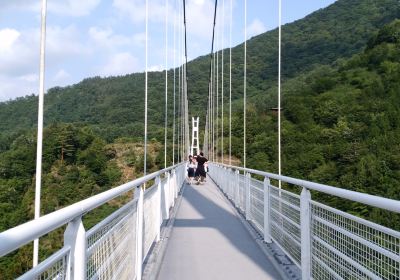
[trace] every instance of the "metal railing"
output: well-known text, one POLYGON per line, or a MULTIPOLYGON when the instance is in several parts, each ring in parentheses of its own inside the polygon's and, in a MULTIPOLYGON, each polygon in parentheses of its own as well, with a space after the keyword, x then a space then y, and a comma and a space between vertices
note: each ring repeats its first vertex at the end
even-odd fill
POLYGON ((301 269, 302 279, 400 279, 400 232, 363 219, 312 200, 310 190, 319 192, 361 203, 400 214, 400 201, 393 200, 283 176, 256 170, 213 163, 210 167, 210 176, 235 205, 263 236, 266 243, 275 242, 296 265, 301 269), (278 180, 299 187, 300 195, 286 190, 280 189, 271 183, 271 179, 278 180), (251 178, 251 174, 265 177, 262 181, 251 178))
POLYGON ((169 218, 169 211, 174 204, 185 177, 185 167, 183 163, 148 175, 94 196, 34 220, 0 233, 0 256, 3 256, 48 233, 67 224, 64 236, 64 247, 20 277, 20 279, 141 279, 143 262, 150 250, 153 243, 160 241, 160 231, 164 220, 169 218), (138 192, 135 198, 117 210, 86 232, 82 222, 82 217, 93 209, 102 205, 113 199, 121 196, 132 190, 138 192), (155 184, 145 190, 142 186, 155 178, 155 184))

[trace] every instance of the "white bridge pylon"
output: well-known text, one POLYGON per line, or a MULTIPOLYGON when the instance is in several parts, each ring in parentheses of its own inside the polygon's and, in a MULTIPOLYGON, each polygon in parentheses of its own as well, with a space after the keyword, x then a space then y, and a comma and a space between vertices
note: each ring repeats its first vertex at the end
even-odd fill
POLYGON ((192 155, 196 155, 200 153, 199 142, 199 117, 192 117, 192 141, 190 149, 190 154, 192 155))

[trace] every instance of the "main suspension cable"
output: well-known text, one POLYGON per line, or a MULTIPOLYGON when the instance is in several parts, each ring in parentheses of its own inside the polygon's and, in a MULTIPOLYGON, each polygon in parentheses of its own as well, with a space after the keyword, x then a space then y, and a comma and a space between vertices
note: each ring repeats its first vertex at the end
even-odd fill
POLYGON ((215 148, 215 128, 214 107, 214 71, 215 65, 214 52, 215 32, 217 9, 218 0, 215 0, 214 11, 213 29, 212 34, 211 50, 210 55, 210 59, 209 80, 209 87, 210 95, 209 93, 210 103, 210 116, 209 120, 210 124, 209 129, 213 131, 210 134, 210 139, 212 139, 212 141, 210 141, 212 160, 215 161, 215 156, 214 152, 215 148))

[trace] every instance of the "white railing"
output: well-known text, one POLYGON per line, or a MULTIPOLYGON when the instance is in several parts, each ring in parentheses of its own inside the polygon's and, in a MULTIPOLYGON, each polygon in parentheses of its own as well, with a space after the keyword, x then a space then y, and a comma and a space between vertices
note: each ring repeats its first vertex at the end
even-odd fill
POLYGON ((185 167, 183 163, 148 175, 133 181, 74 204, 37 219, 0 233, 0 256, 3 256, 56 229, 68 223, 64 236, 64 247, 19 278, 20 279, 141 279, 143 262, 150 250, 153 243, 159 241, 161 228, 164 220, 169 218, 169 211, 174 204, 185 177, 185 167), (86 232, 82 222, 82 217, 87 213, 113 199, 121 196, 132 190, 138 193, 133 200, 120 208, 86 232), (142 186, 155 179, 154 185, 144 191, 142 186))
POLYGON ((391 229, 344 212, 312 200, 310 190, 319 192, 346 199, 382 209, 400 213, 400 201, 393 200, 338 188, 256 170, 217 164, 210 164, 210 175, 228 197, 263 236, 265 242, 275 242, 301 270, 303 279, 400 279, 400 232, 391 229), (271 183, 270 179, 279 180, 289 184, 294 188, 299 188, 300 195, 278 188, 271 183), (252 174, 264 177, 263 181, 250 178, 252 174))

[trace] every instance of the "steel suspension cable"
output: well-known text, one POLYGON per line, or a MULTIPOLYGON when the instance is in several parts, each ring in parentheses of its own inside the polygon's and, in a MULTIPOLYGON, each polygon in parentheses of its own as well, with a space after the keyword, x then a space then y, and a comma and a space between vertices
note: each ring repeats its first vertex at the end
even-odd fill
POLYGON ((185 142, 186 148, 186 154, 189 154, 190 150, 189 149, 189 126, 188 105, 188 85, 187 80, 188 82, 187 69, 188 62, 187 47, 187 34, 186 13, 186 0, 183 0, 183 10, 184 30, 184 38, 185 58, 185 74, 184 72, 185 78, 184 82, 185 102, 185 128, 186 144, 185 142))
MULTIPOLYGON (((37 219, 40 217, 41 183, 42 167, 42 158, 43 136, 43 120, 44 94, 45 72, 45 60, 46 38, 46 27, 47 5, 47 0, 42 0, 41 11, 41 29, 40 52, 39 94, 38 105, 38 119, 37 142, 36 169, 35 186, 35 205, 34 218, 37 219)), ((33 267, 37 266, 39 258, 38 259, 39 249, 39 239, 34 239, 33 260, 33 267)))
MULTIPOLYGON (((182 114, 181 109, 182 109, 181 102, 182 102, 181 95, 181 81, 182 81, 181 77, 182 73, 181 62, 181 53, 182 49, 181 38, 181 28, 179 24, 178 25, 178 56, 179 69, 178 72, 178 102, 178 160, 182 162, 182 151, 181 147, 182 137, 181 139, 182 128, 181 121, 182 123, 181 114, 182 114)), ((179 2, 179 0, 178 1, 178 23, 180 23, 181 17, 181 12, 179 2)))
POLYGON ((232 141, 232 19, 233 13, 232 0, 230 0, 230 40, 229 63, 229 165, 232 165, 231 157, 232 141))
POLYGON ((175 132, 176 118, 176 19, 177 21, 176 14, 176 9, 175 11, 176 6, 176 2, 175 0, 174 7, 174 22, 173 27, 174 25, 173 40, 173 125, 172 154, 172 164, 174 167, 175 163, 175 136, 176 130, 175 132))
POLYGON ((148 118, 147 114, 148 100, 148 0, 146 0, 145 17, 145 109, 144 140, 144 175, 146 175, 147 169, 147 124, 148 118))
POLYGON ((211 110, 210 115, 210 120, 212 124, 210 128, 210 131, 212 128, 212 137, 209 138, 213 140, 211 141, 212 154, 212 160, 215 161, 215 126, 214 105, 214 85, 215 81, 214 77, 215 67, 214 44, 215 40, 215 30, 216 22, 217 10, 218 0, 215 0, 214 11, 213 29, 212 34, 211 50, 210 55, 210 72, 209 76, 210 94, 210 106, 211 110))
POLYGON ((222 28, 221 37, 221 49, 222 47, 221 54, 221 162, 224 163, 224 36, 225 16, 225 0, 222 0, 222 17, 221 30, 222 28))
MULTIPOLYGON (((186 158, 185 151, 185 145, 186 141, 185 136, 186 135, 185 130, 185 105, 184 107, 185 102, 184 83, 185 77, 184 72, 185 74, 184 63, 184 59, 182 54, 181 57, 181 62, 182 60, 181 67, 181 117, 181 145, 181 154, 183 159, 186 158)), ((181 33, 182 31, 181 40, 181 49, 183 53, 184 49, 184 42, 183 27, 181 27, 181 33)), ((183 10, 181 10, 181 22, 183 19, 183 10)))
MULTIPOLYGON (((278 37, 278 174, 281 175, 281 36, 282 14, 282 6, 281 0, 279 0, 278 16, 279 20, 278 37)), ((279 188, 281 188, 281 182, 279 179, 279 188)))
POLYGON ((246 111, 247 107, 246 105, 247 99, 246 101, 247 95, 247 91, 246 93, 247 87, 247 0, 245 0, 244 3, 244 41, 245 39, 244 46, 244 91, 243 120, 243 165, 246 169, 246 111))
POLYGON ((165 52, 165 118, 164 147, 164 168, 167 168, 167 134, 168 114, 168 0, 165 0, 165 52))
POLYGON ((213 59, 213 99, 212 97, 213 103, 213 146, 213 161, 215 161, 217 160, 216 153, 216 105, 216 98, 215 100, 216 94, 216 52, 214 52, 213 59))

